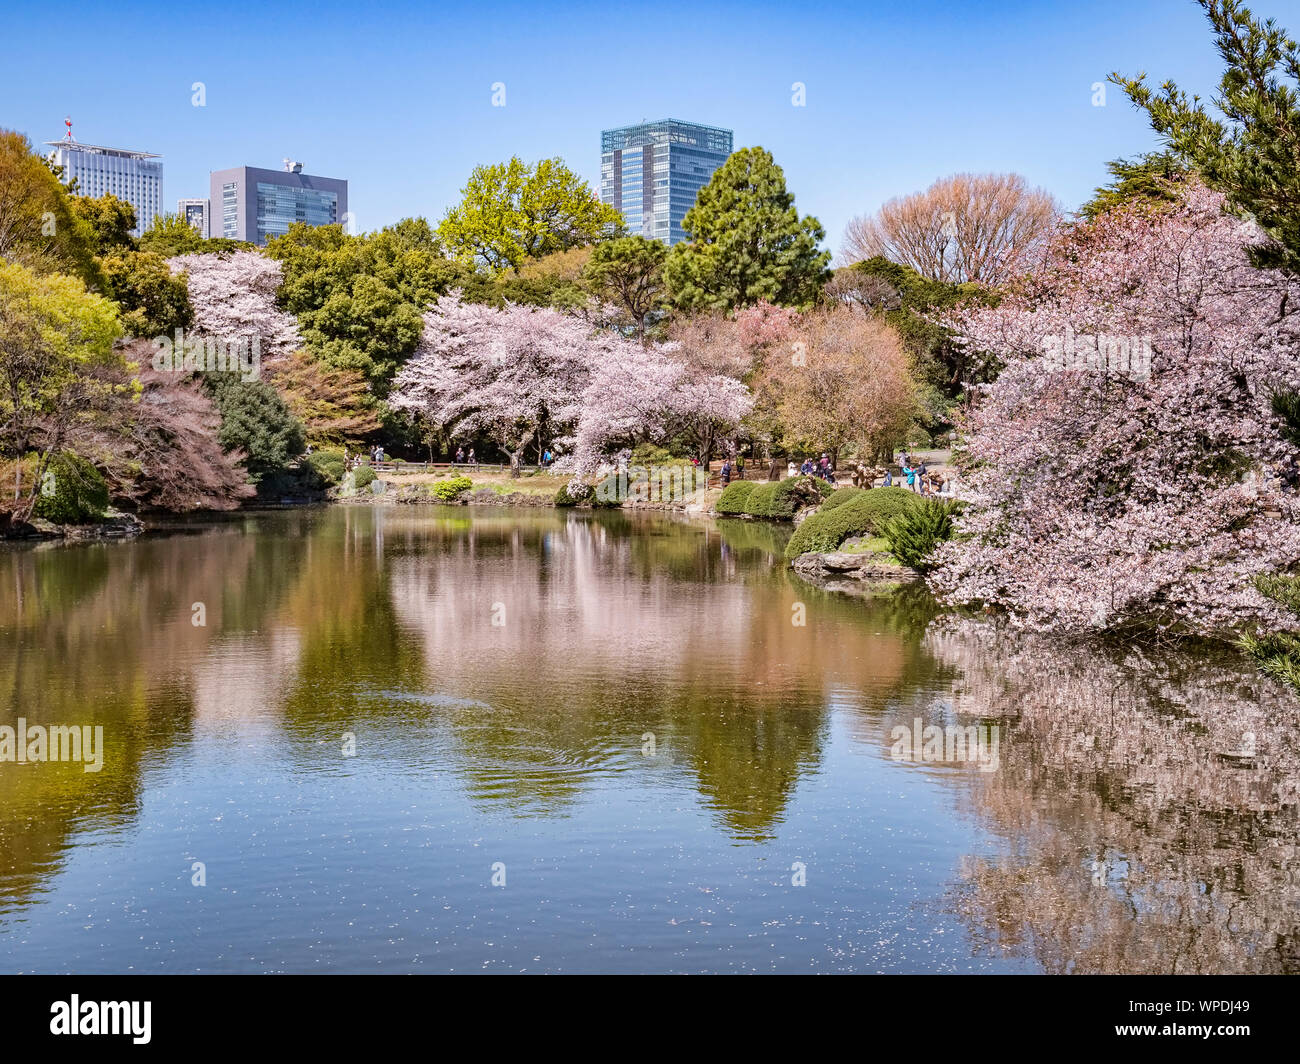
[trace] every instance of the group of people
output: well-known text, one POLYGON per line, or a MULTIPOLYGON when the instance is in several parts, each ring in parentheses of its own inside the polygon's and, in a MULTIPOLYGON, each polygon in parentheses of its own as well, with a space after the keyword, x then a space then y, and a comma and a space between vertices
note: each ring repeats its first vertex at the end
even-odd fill
MULTIPOLYGON (((899 456, 898 462, 901 472, 897 486, 905 486, 910 490, 925 496, 951 495, 952 491, 951 481, 938 472, 929 470, 924 458, 916 460, 906 452, 899 456)), ((895 483, 891 470, 886 470, 884 486, 891 486, 895 483)))
POLYGON ((470 448, 467 455, 463 446, 457 449, 454 460, 456 465, 467 464, 473 466, 479 464, 476 455, 474 448, 470 448))
MULTIPOLYGON (((729 456, 725 458, 720 471, 723 486, 728 485, 733 477, 744 480, 744 461, 743 456, 737 455, 734 460, 729 456)), ((692 457, 692 463, 698 466, 698 461, 692 457)))
MULTIPOLYGON (((834 469, 827 453, 822 453, 818 459, 807 458, 798 468, 798 473, 816 477, 832 484, 836 482, 834 469)), ((787 468, 788 477, 795 475, 794 462, 789 462, 787 468)))
MULTIPOLYGON (((345 445, 344 452, 344 461, 347 468, 359 468, 368 461, 376 464, 386 460, 386 453, 381 445, 376 445, 370 449, 368 456, 363 457, 361 451, 351 455, 345 445)), ((312 448, 308 445, 307 454, 312 453, 312 448)))

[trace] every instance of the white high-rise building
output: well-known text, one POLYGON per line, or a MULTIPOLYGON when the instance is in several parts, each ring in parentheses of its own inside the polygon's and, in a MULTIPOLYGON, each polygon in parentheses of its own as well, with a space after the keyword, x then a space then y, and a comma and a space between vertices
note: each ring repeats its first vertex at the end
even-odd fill
POLYGON ((70 120, 65 123, 69 130, 65 139, 45 143, 52 148, 49 158, 63 168, 63 180, 68 184, 75 178, 77 183, 76 194, 93 197, 111 194, 131 204, 136 209, 137 223, 132 235, 139 236, 163 208, 163 166, 158 155, 146 152, 84 144, 72 139, 70 120))
POLYGON ((204 238, 210 237, 210 203, 208 199, 189 198, 178 200, 177 207, 178 214, 198 232, 204 238))

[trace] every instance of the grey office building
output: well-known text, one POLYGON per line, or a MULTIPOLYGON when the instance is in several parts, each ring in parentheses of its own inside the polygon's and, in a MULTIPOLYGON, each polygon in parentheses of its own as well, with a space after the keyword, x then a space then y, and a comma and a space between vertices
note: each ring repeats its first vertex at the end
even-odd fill
POLYGON ((622 212, 629 231, 656 239, 671 245, 688 238, 682 227, 683 217, 694 204, 698 192, 733 151, 733 132, 725 129, 669 119, 602 131, 600 199, 622 212))
POLYGON ((211 236, 243 240, 263 245, 272 237, 284 235, 295 221, 314 226, 344 223, 348 208, 346 180, 319 177, 303 173, 301 163, 286 160, 282 171, 249 167, 242 167, 213 172, 210 176, 211 236))

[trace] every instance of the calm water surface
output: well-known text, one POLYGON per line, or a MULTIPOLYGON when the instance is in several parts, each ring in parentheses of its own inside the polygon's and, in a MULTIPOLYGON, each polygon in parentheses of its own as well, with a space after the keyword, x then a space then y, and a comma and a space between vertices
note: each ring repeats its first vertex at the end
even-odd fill
POLYGON ((1095 649, 938 619, 923 592, 854 597, 807 586, 777 562, 786 532, 757 523, 523 510, 340 507, 239 517, 127 543, 12 547, 0 551, 0 723, 102 725, 105 766, 0 762, 0 970, 15 972, 1142 971, 1300 971, 1300 709, 1230 654, 1095 649), (977 725, 998 738, 997 762, 900 760, 894 729, 977 725))

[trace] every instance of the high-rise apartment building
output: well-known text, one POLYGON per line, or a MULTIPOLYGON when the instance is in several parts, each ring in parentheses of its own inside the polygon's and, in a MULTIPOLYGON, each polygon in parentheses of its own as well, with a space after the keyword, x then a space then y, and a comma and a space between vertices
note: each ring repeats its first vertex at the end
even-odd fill
POLYGON ((207 238, 211 236, 210 227, 210 199, 191 198, 178 200, 177 209, 178 215, 194 228, 202 237, 207 238))
POLYGON ((669 119, 602 131, 600 199, 623 213, 629 231, 673 244, 688 238, 681 225, 686 212, 693 206, 698 192, 732 152, 733 131, 669 119))
POLYGON ((138 223, 131 234, 138 236, 151 224, 154 217, 162 210, 163 166, 158 155, 146 152, 84 144, 73 139, 70 119, 65 121, 67 132, 64 139, 45 143, 53 149, 49 154, 50 160, 61 167, 64 181, 70 184, 75 178, 77 195, 94 197, 110 194, 134 206, 138 223))
POLYGON ((313 225, 344 224, 348 208, 346 180, 319 177, 302 173, 303 164, 286 159, 282 171, 245 167, 212 172, 210 176, 210 197, 211 205, 210 236, 237 239, 264 245, 269 238, 285 234, 295 221, 313 225))

